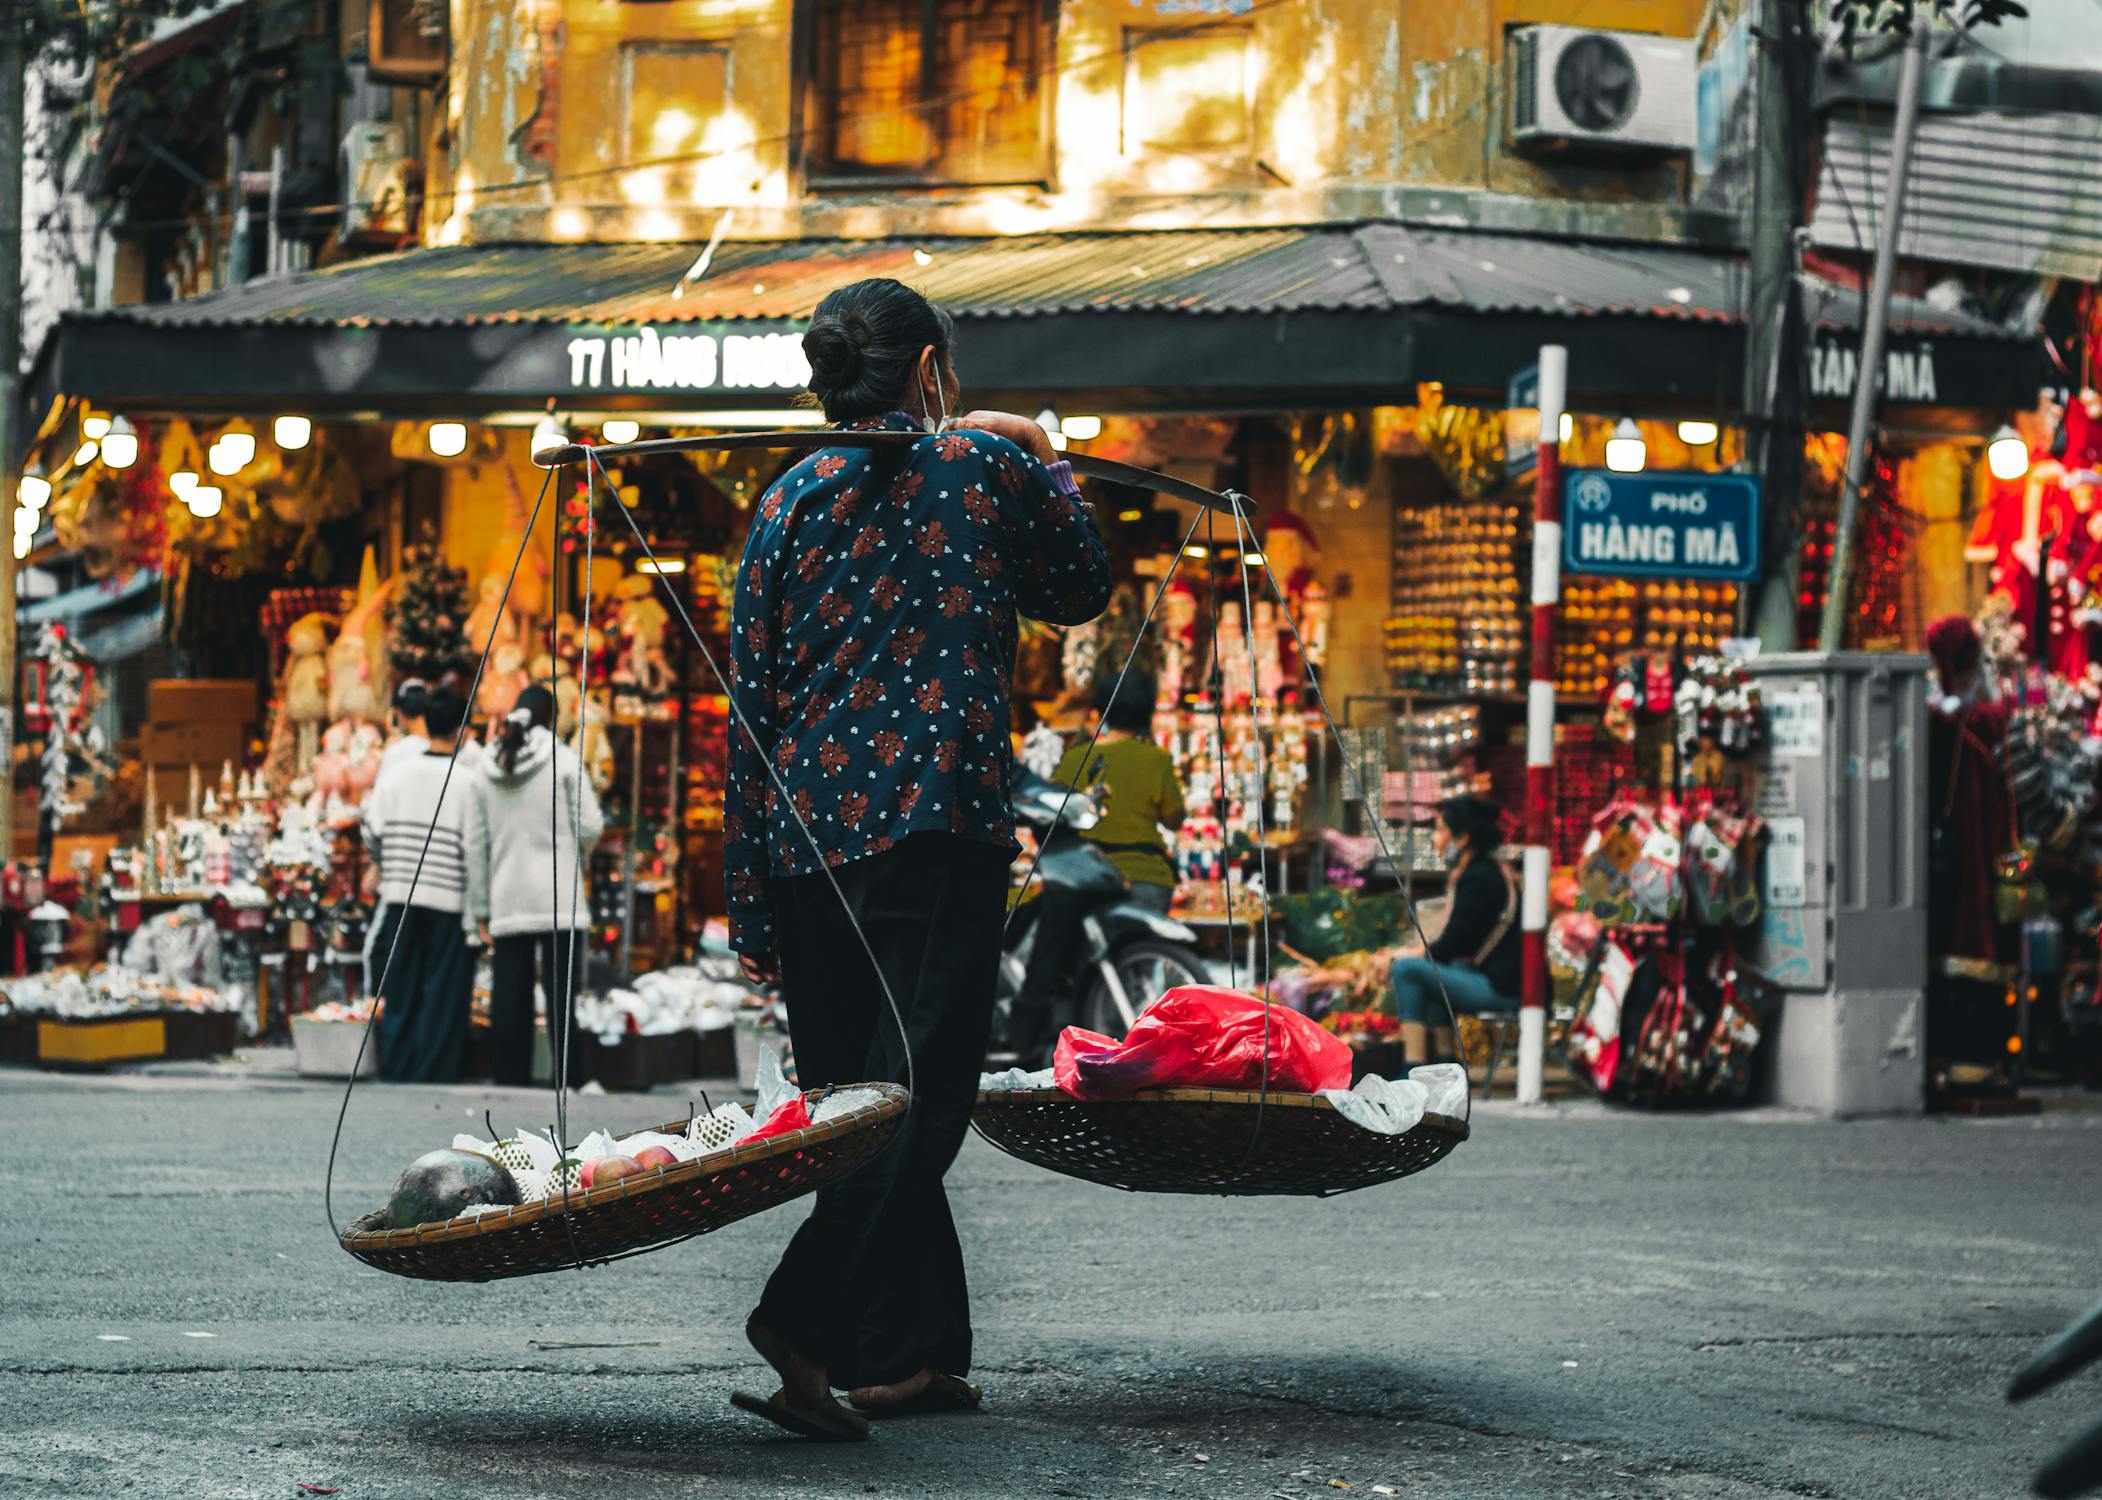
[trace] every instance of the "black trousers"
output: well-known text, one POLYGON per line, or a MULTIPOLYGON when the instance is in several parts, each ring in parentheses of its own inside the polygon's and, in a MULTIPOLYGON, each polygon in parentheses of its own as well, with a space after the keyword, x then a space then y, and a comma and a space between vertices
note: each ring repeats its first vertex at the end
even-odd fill
POLYGON ((965 1267, 942 1183, 968 1128, 988 1040, 1011 853, 954 835, 928 833, 834 870, 846 908, 823 873, 771 882, 786 1007, 801 1086, 907 1079, 897 1029, 847 912, 860 924, 902 1012, 917 1078, 912 1103, 896 1137, 868 1167, 816 1193, 813 1210, 788 1246, 753 1315, 807 1357, 825 1364, 836 1388, 891 1383, 927 1367, 960 1376, 969 1370, 972 1343, 965 1267))
MULTIPOLYGON (((501 935, 492 940, 490 1060, 495 1084, 525 1088, 534 1082, 535 1018, 534 990, 536 963, 547 998, 547 1019, 551 1058, 560 1059, 581 967, 584 934, 579 930, 501 935)), ((579 1088, 586 1078, 580 1037, 568 1036, 567 1083, 579 1088)))
POLYGON ((385 1002, 378 1037, 381 1073, 389 1081, 457 1083, 463 1071, 470 1019, 474 966, 459 913, 412 906, 390 906, 382 922, 375 949, 375 962, 388 964, 382 993, 385 1002))

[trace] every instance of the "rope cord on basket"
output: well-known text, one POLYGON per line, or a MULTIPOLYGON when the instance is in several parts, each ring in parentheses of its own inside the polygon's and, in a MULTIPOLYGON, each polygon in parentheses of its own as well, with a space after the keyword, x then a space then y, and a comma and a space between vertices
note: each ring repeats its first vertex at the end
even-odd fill
POLYGON ((1269 892, 1267 888, 1267 856, 1264 802, 1269 793, 1259 701, 1259 681, 1256 674, 1251 588, 1248 577, 1250 554, 1261 555, 1252 527, 1237 504, 1235 509, 1237 562, 1244 605, 1243 624, 1251 677, 1251 733, 1255 759, 1254 804, 1258 877, 1264 885, 1258 902, 1260 941, 1258 951, 1259 973, 1251 969, 1251 988, 1259 992, 1263 1002, 1263 1052, 1257 1108, 1246 1157, 1252 1161, 1260 1139, 1264 1113, 1268 1101, 1273 999, 1266 990, 1270 972, 1269 892))
MULTIPOLYGON (((773 754, 753 730, 731 682, 723 672, 676 590, 670 586, 655 554, 628 507, 617 504, 612 508, 620 513, 643 552, 683 628, 725 696, 738 727, 758 753, 769 780, 816 860, 869 962, 897 1030, 904 1059, 907 1094, 916 1092, 916 1072, 911 1050, 910 1037, 892 987, 811 828, 798 811, 774 763, 773 754)), ((603 473, 596 450, 585 449, 585 461, 590 468, 603 473)))
POLYGON ((1219 875, 1225 903, 1226 941, 1230 988, 1238 988, 1237 952, 1234 927, 1232 881, 1227 867, 1230 846, 1227 786, 1225 770, 1225 680, 1219 644, 1219 595, 1215 541, 1210 511, 1205 512, 1207 565, 1210 591, 1209 625, 1211 660, 1208 684, 1214 712, 1213 757, 1213 811, 1218 823, 1221 842, 1219 875))
POLYGON ((1089 738, 1074 778, 1067 784, 1051 826, 1044 840, 1039 841, 1021 886, 1012 896, 1003 931, 1011 924, 1038 870, 1046 843, 1062 824, 1064 814, 1107 725, 1109 711, 1133 666, 1148 629, 1200 520, 1210 515, 1209 510, 1200 508, 1173 557, 1134 636, 1124 661, 1112 684, 1111 693, 1089 738))
MULTIPOLYGON (((1265 554, 1259 553, 1262 568, 1279 606, 1279 612, 1289 630, 1314 697, 1330 735, 1347 764, 1348 752, 1324 693, 1313 660, 1307 652, 1288 599, 1265 554)), ((1382 788, 1379 802, 1374 804, 1368 819, 1383 855, 1398 876, 1400 868, 1384 835, 1384 792, 1382 788)), ((1458 1019, 1436 959, 1429 959, 1432 975, 1457 1040, 1458 1019)), ((1404 893, 1404 907, 1428 959, 1429 943, 1414 902, 1404 893)), ((1471 1120, 1471 1084, 1466 1095, 1467 1120, 1471 1120)))
MULTIPOLYGON (((498 607, 467 691, 467 703, 474 703, 516 576, 530 542, 531 534, 556 471, 547 471, 508 573, 498 607)), ((333 1176, 349 1102, 366 1052, 378 1023, 378 1005, 366 1025, 346 1085, 333 1131, 324 1180, 324 1212, 332 1232, 340 1241, 342 1234, 333 1213, 332 1196, 333 1176)), ((460 735, 456 735, 433 811, 431 829, 427 832, 402 906, 405 912, 411 903, 437 830, 437 819, 459 758, 460 735)), ((375 988, 380 1005, 384 1005, 384 988, 400 945, 403 923, 398 919, 375 988)))

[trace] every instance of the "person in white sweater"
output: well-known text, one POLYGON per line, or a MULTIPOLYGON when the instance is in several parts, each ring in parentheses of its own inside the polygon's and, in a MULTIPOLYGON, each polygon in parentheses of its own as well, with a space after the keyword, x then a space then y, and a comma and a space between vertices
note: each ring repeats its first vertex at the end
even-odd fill
MULTIPOLYGON (((463 697, 458 673, 447 672, 436 687, 418 678, 405 679, 394 691, 392 719, 398 734, 383 750, 372 790, 367 795, 368 804, 396 765, 417 763, 431 747, 424 715, 432 693, 442 689, 463 697)), ((381 894, 368 927, 364 950, 364 993, 373 993, 379 978, 379 938, 387 923, 389 904, 381 894)), ((462 737, 455 753, 456 775, 472 770, 479 758, 482 746, 473 737, 462 737)), ((455 780, 454 791, 464 788, 464 777, 455 780)))
MULTIPOLYGON (((590 906, 584 867, 603 830, 603 813, 578 756, 553 737, 554 698, 547 688, 535 684, 521 692, 470 782, 473 794, 467 803, 467 911, 491 942, 492 1069, 498 1085, 524 1086, 532 1081, 535 968, 546 995, 550 1045, 559 1056, 580 977, 583 939, 588 931, 590 906)), ((567 1050, 567 1083, 583 1083, 581 1048, 572 1034, 567 1050)))
POLYGON ((457 1082, 464 1064, 472 996, 474 963, 463 921, 467 875, 465 837, 473 772, 455 765, 455 744, 468 707, 459 695, 442 688, 430 691, 420 703, 430 743, 420 755, 401 758, 384 770, 368 798, 362 819, 365 847, 378 870, 385 913, 375 925, 372 957, 384 1002, 379 1039, 381 1075, 395 1082, 457 1082))

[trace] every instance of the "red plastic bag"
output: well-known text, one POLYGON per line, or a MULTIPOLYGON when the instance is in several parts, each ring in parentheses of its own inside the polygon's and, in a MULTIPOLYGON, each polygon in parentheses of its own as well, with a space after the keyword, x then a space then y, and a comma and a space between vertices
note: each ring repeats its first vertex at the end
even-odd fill
MULTIPOLYGON (((1111 1098, 1152 1087, 1185 1086, 1254 1089, 1262 1086, 1266 1005, 1255 997, 1220 986, 1186 986, 1171 990, 1144 1011, 1122 1043, 1073 1026, 1064 1029, 1055 1052, 1055 1078, 1062 1091, 1081 1099, 1111 1098)), ((1298 1012, 1273 1004, 1269 1010, 1268 1085, 1284 1092, 1310 1092, 1351 1086, 1352 1053, 1347 1044, 1298 1012)))
POLYGON ((782 1135, 809 1126, 811 1122, 804 1097, 799 1095, 778 1106, 759 1129, 740 1141, 738 1145, 747 1145, 782 1135))

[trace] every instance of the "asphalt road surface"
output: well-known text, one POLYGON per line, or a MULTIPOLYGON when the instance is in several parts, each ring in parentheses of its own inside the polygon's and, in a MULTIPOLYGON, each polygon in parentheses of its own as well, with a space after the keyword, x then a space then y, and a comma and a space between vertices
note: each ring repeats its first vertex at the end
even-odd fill
MULTIPOLYGON (((1574 1106, 1543 1115, 1480 1110, 1475 1138, 1430 1174, 1331 1201, 1139 1198, 1052 1176, 971 1141, 950 1183, 974 1273, 983 1415, 893 1424, 855 1448, 799 1445, 730 1410, 732 1386, 769 1390, 739 1330, 798 1207, 618 1266, 473 1287, 413 1283, 362 1268, 331 1242, 319 1188, 335 1092, 226 1070, 228 1078, 143 1074, 91 1080, 0 1073, 0 1496, 288 1497, 311 1485, 356 1500, 384 1497, 1315 1497, 1340 1493, 1470 1497, 1986 1497, 2022 1494, 2029 1469, 2102 1409, 2102 1377, 2013 1409, 1999 1392, 2023 1354, 2102 1292, 2102 1118, 1824 1125, 1774 1115, 1645 1117, 1574 1106)), ((548 1099, 492 1090, 372 1087, 353 1102, 338 1213, 376 1206, 399 1167, 494 1110, 498 1126, 543 1120, 548 1099)), ((684 1111, 664 1097, 582 1100, 572 1120, 628 1128, 684 1111)))

